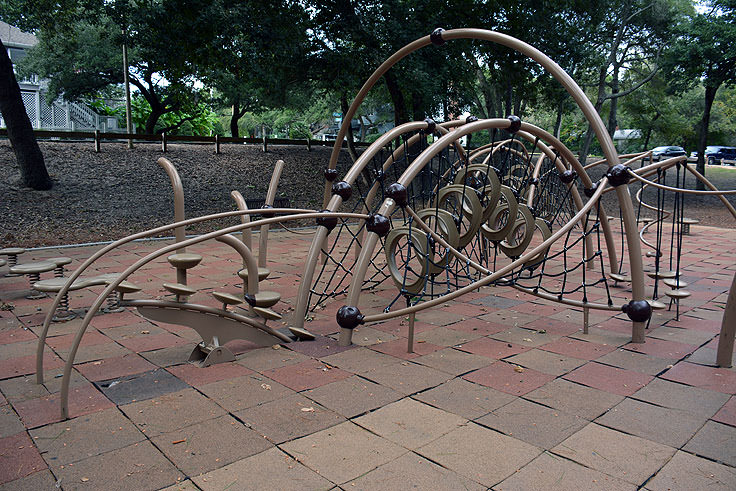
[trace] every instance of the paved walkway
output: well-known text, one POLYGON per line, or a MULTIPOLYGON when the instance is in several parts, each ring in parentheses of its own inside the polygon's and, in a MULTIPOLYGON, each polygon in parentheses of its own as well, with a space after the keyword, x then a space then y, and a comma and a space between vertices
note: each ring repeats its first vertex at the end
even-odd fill
MULTIPOLYGON (((96 316, 76 358, 70 401, 71 420, 60 421, 58 394, 61 369, 80 320, 53 324, 46 348, 46 384, 34 384, 36 338, 50 299, 26 301, 27 284, 23 278, 0 278, 0 447, 0 490, 13 489, 214 489, 469 489, 736 490, 736 370, 712 368, 725 298, 736 267, 736 231, 696 227, 687 239, 683 278, 693 295, 681 302, 679 321, 672 312, 657 311, 644 344, 630 345, 630 324, 623 314, 592 312, 590 334, 582 334, 582 312, 504 288, 486 288, 417 316, 415 354, 406 353, 408 327, 405 318, 358 328, 351 348, 337 347, 334 315, 340 300, 317 312, 307 328, 320 335, 316 341, 263 348, 234 343, 237 361, 200 370, 184 362, 199 337, 191 329, 147 321, 134 311, 96 316)), ((282 310, 289 310, 306 253, 308 237, 271 232, 272 285, 283 294, 282 310)), ((189 249, 207 256, 190 274, 190 285, 202 290, 194 300, 215 305, 205 290, 236 290, 238 259, 221 244, 189 249)), ((168 264, 156 262, 131 279, 145 288, 137 297, 164 296, 161 283, 175 278, 168 264)), ((135 243, 99 262, 96 273, 116 272, 162 243, 135 243)), ((34 251, 24 257, 72 256, 76 267, 93 248, 34 251)), ((72 307, 89 306, 99 289, 73 292, 72 307)), ((613 294, 624 299, 628 292, 620 286, 613 294)))

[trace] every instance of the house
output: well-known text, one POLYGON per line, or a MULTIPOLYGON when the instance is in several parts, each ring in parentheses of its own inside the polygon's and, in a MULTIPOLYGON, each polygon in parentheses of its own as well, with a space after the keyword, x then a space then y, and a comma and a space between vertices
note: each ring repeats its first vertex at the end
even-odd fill
MULTIPOLYGON (((99 115, 84 104, 67 102, 60 98, 49 104, 46 95, 48 82, 34 74, 29 77, 18 79, 23 101, 32 126, 37 129, 86 131, 98 129, 102 131, 124 131, 118 128, 116 117, 99 115)), ((37 44, 38 40, 33 34, 27 33, 4 22, 0 21, 0 39, 7 49, 10 58, 14 66, 27 55, 26 50, 37 44)), ((0 127, 5 127, 5 122, 0 115, 0 127)))

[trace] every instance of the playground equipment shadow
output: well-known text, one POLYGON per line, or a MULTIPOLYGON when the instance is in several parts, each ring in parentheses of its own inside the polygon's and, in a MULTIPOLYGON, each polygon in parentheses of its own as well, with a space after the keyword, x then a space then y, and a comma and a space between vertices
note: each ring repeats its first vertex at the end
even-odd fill
MULTIPOLYGON (((200 369, 186 363, 187 354, 199 339, 192 329, 148 321, 133 310, 95 317, 77 355, 70 397, 71 420, 60 421, 58 394, 61 368, 81 320, 53 324, 46 344, 46 383, 37 386, 34 375, 36 338, 51 299, 26 300, 27 282, 23 277, 0 277, 0 299, 7 310, 0 310, 0 489, 217 489, 616 489, 736 489, 736 369, 711 367, 728 288, 736 268, 736 253, 718 246, 736 240, 736 230, 694 226, 682 273, 693 295, 681 301, 679 320, 673 311, 655 311, 645 344, 630 345, 630 324, 622 314, 592 312, 590 333, 582 333, 582 312, 501 287, 484 288, 416 316, 414 353, 407 353, 408 322, 402 319, 356 328, 352 347, 337 346, 335 315, 340 299, 315 312, 306 326, 318 339, 264 348, 234 341, 235 361, 200 369)), ((286 260, 274 266, 269 282, 282 293, 281 311, 289 316, 310 237, 271 231, 269 253, 286 260)), ((222 243, 190 248, 215 258, 190 271, 190 286, 236 290, 238 257, 222 243)), ((162 244, 138 242, 114 252, 90 274, 111 273, 162 244)), ((171 280, 172 270, 152 263, 133 279, 148 297, 165 295, 160 283, 171 280)), ((89 305, 102 288, 72 292, 72 309, 89 305)), ((94 251, 88 247, 63 250, 76 266, 94 251)), ((59 250, 32 251, 35 259, 61 255, 59 250)), ((625 285, 614 289, 625 297, 625 285)))

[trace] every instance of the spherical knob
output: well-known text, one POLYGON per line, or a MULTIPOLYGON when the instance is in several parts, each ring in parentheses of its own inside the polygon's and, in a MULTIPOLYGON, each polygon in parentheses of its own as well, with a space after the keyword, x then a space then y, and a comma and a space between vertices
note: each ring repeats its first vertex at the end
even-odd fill
POLYGON ((563 183, 568 184, 574 181, 577 177, 578 176, 576 172, 572 170, 565 170, 559 174, 559 178, 563 183))
POLYGON ((630 172, 629 168, 621 164, 618 164, 610 168, 606 176, 611 184, 612 186, 616 187, 620 185, 628 183, 631 177, 629 173, 630 172))
POLYGON ((332 189, 332 193, 341 197, 345 201, 349 200, 352 195, 352 188, 350 184, 344 181, 340 181, 333 184, 332 189))
POLYGON ((373 214, 369 216, 366 222, 366 229, 370 232, 376 233, 380 237, 385 237, 389 232, 391 227, 391 223, 389 219, 383 215, 377 214, 373 214))
POLYGON ((645 322, 650 319, 652 311, 651 305, 645 300, 641 300, 635 301, 633 300, 622 306, 622 310, 633 322, 645 322))
POLYGON ((324 176, 327 181, 332 182, 336 179, 338 174, 337 169, 326 168, 324 171, 324 176))
POLYGON ((591 198, 595 193, 599 186, 598 182, 596 182, 592 184, 590 188, 584 188, 584 190, 583 191, 586 197, 591 198))
POLYGON ((341 306, 336 315, 336 319, 341 328, 352 329, 363 323, 364 317, 360 312, 360 311, 357 307, 344 305, 346 306, 341 306))
MULTIPOLYGON (((325 227, 328 231, 328 233, 332 231, 337 225, 337 217, 317 217, 316 220, 317 225, 325 227)), ((321 213, 330 213, 330 210, 322 210, 321 213)))
POLYGON ((385 191, 386 196, 390 198, 395 201, 398 206, 403 207, 408 204, 408 192, 405 186, 397 182, 395 182, 389 186, 385 191))
POLYGON ((478 119, 477 117, 473 115, 470 115, 465 118, 465 122, 468 123, 472 123, 478 121, 478 119))
MULTIPOLYGON (((265 211, 260 214, 265 218, 271 218, 275 216, 275 213, 271 212, 265 212, 265 211)), ((273 206, 266 204, 264 204, 261 208, 265 210, 271 208, 273 208, 273 206)))
POLYGON ((516 133, 521 127, 521 120, 518 116, 514 115, 507 116, 511 123, 508 129, 509 133, 516 133))
POLYGON ((442 38, 442 34, 445 30, 441 28, 436 28, 430 35, 430 39, 433 45, 438 46, 443 45, 446 41, 442 38))
POLYGON ((433 119, 429 118, 427 118, 424 120, 426 124, 427 122, 427 127, 426 132, 429 134, 433 134, 436 130, 436 123, 433 119))

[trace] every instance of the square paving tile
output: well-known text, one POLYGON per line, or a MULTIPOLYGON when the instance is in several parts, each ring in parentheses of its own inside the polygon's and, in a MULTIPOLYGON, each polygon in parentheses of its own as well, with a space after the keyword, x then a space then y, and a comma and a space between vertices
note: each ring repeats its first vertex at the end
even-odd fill
MULTIPOLYGON (((45 397, 22 401, 14 404, 14 408, 27 428, 33 428, 61 420, 60 408, 60 401, 59 392, 45 397)), ((69 417, 76 417, 107 409, 115 405, 92 385, 88 384, 82 386, 71 388, 69 392, 69 417)))
POLYGON ((195 390, 188 388, 181 391, 167 394, 156 398, 125 405, 120 408, 126 415, 133 422, 150 438, 207 420, 216 418, 225 414, 225 410, 195 390))
POLYGON ((119 340, 118 342, 130 350, 137 353, 147 351, 151 351, 183 344, 190 344, 189 340, 183 338, 167 332, 153 335, 149 334, 119 340))
POLYGON ((439 346, 449 347, 463 344, 478 338, 482 337, 482 334, 455 330, 444 327, 440 327, 435 329, 422 332, 415 336, 415 343, 428 343, 439 346))
POLYGON ((540 387, 555 378, 554 376, 535 371, 535 370, 523 368, 501 361, 499 361, 487 367, 474 371, 462 377, 466 380, 489 387, 514 395, 522 395, 540 387))
POLYGON ((343 422, 345 418, 330 410, 299 394, 293 394, 286 397, 272 401, 237 412, 235 416, 255 431, 277 444, 316 432, 343 422))
POLYGON ((96 381, 109 380, 136 374, 152 370, 156 367, 141 357, 135 354, 130 354, 120 357, 106 359, 82 364, 75 367, 89 380, 96 381))
POLYGON ((521 470, 499 484, 494 489, 500 491, 552 490, 565 491, 571 490, 628 491, 636 490, 637 486, 605 474, 596 470, 590 469, 574 462, 545 452, 525 466, 521 470))
POLYGON ((460 416, 467 419, 475 419, 516 399, 516 397, 506 393, 461 379, 452 379, 430 390, 412 396, 413 398, 460 416))
POLYGON ((73 465, 65 465, 54 468, 55 475, 60 479, 65 489, 76 490, 102 489, 107 490, 156 489, 173 484, 184 477, 150 442, 146 441, 99 455, 77 462, 73 465))
POLYGON ((456 376, 488 365, 492 363, 491 359, 481 356, 468 353, 452 348, 446 348, 420 357, 413 360, 413 362, 428 366, 456 376))
POLYGON ((714 420, 726 424, 733 426, 736 426, 736 396, 732 396, 728 402, 711 418, 714 420))
POLYGON ((736 394, 736 372, 725 368, 708 367, 685 362, 680 362, 668 371, 661 375, 662 378, 706 389, 713 390, 729 394, 736 394))
POLYGON ((623 400, 622 396, 613 394, 558 378, 525 395, 524 398, 588 420, 593 420, 623 400))
POLYGON ((0 456, 2 456, 2 465, 0 465, 0 484, 2 484, 19 479, 47 468, 46 464, 26 432, 22 432, 0 439, 0 456))
POLYGON ((648 334, 648 338, 655 338, 665 340, 673 341, 690 345, 700 346, 713 338, 713 334, 707 332, 684 328, 663 326, 654 330, 648 334))
POLYGON ((74 462, 117 449, 145 440, 145 436, 116 408, 111 408, 106 410, 45 426, 31 431, 31 437, 48 464, 53 467, 74 462))
POLYGON ((168 368, 168 371, 188 384, 195 387, 227 379, 243 376, 252 373, 252 371, 239 364, 230 362, 231 363, 222 363, 202 368, 189 363, 183 364, 168 368))
POLYGON ((311 389, 339 380, 349 377, 351 373, 328 365, 316 360, 308 360, 303 362, 262 372, 264 375, 296 391, 311 389))
POLYGON ((533 348, 548 344, 560 338, 560 335, 544 331, 531 330, 520 327, 515 327, 490 335, 490 338, 500 341, 513 344, 517 346, 522 346, 526 348, 533 348))
POLYGON ((414 343, 412 352, 408 352, 408 343, 407 339, 400 338, 393 341, 372 346, 371 349, 394 357, 406 360, 411 359, 434 352, 443 348, 444 347, 425 342, 423 343, 416 342, 414 343))
POLYGON ((264 376, 254 374, 221 381, 199 387, 199 390, 212 400, 230 412, 234 412, 286 396, 295 392, 294 391, 264 376))
POLYGON ((498 360, 521 353, 530 349, 529 347, 484 337, 470 342, 458 347, 460 350, 474 354, 498 360))
POLYGON ((541 448, 550 449, 586 425, 588 421, 579 417, 553 409, 522 399, 518 399, 474 421, 480 424, 541 448))
POLYGON ((339 346, 337 340, 329 337, 317 336, 316 339, 309 341, 297 342, 289 343, 289 350, 300 353, 309 357, 318 358, 328 356, 328 355, 357 348, 354 346, 339 346))
POLYGON ((736 473, 734 469, 678 450, 675 455, 646 485, 646 489, 653 491, 667 491, 679 489, 688 490, 731 491, 736 488, 736 473))
POLYGON ((24 431, 25 428, 20 419, 16 414, 10 404, 6 404, 1 406, 0 407, 0 438, 4 438, 24 431))
POLYGON ((28 475, 28 476, 4 484, 0 484, 0 491, 17 491, 26 490, 30 491, 41 490, 52 490, 55 488, 57 480, 49 470, 42 470, 28 475))
POLYGON ((584 364, 584 360, 542 350, 543 349, 533 349, 508 358, 506 361, 547 374, 557 376, 563 375, 584 364))
POLYGON ((682 449, 686 451, 692 452, 704 457, 724 463, 732 467, 736 467, 736 428, 709 420, 682 449))
POLYGON ((190 476, 210 471, 244 458, 261 452, 273 446, 269 442, 256 432, 246 427, 228 414, 219 418, 207 420, 175 431, 157 436, 151 440, 181 471, 190 476))
POLYGON ((398 364, 394 364, 369 371, 363 374, 364 377, 377 383, 390 388, 404 395, 409 395, 438 385, 453 377, 448 374, 432 368, 410 362, 403 362, 398 364))
POLYGON ((605 345, 592 342, 588 342, 564 337, 545 345, 541 349, 555 353, 585 360, 594 360, 616 349, 616 346, 605 345))
POLYGON ((186 363, 191 352, 195 345, 195 343, 184 344, 158 350, 145 352, 144 352, 139 355, 151 363, 160 367, 168 367, 174 365, 180 365, 186 363))
POLYGON ((521 468, 540 454, 541 450, 534 446, 488 429, 470 422, 467 426, 460 427, 419 449, 417 453, 465 477, 489 487, 493 486, 505 479, 521 468))
POLYGON ((435 490, 447 490, 458 489, 480 491, 487 488, 471 480, 442 467, 414 453, 408 453, 346 484, 344 489, 357 489, 378 491, 408 489, 435 490))
POLYGON ((705 422, 707 417, 699 416, 675 409, 665 408, 627 398, 595 421, 600 424, 653 441, 678 448, 685 444, 705 422))
POLYGON ((357 374, 374 369, 402 361, 386 354, 365 348, 358 348, 323 357, 321 361, 335 367, 357 374))
POLYGON ((355 479, 384 464, 393 461, 407 452, 404 448, 394 444, 348 421, 341 424, 282 445, 282 449, 299 460, 303 464, 333 482, 340 484, 355 479))
POLYGON ((401 398, 403 394, 358 376, 353 376, 348 378, 313 389, 302 392, 303 395, 347 418, 351 418, 383 406, 401 398))
POLYGON ((552 451, 588 467, 629 482, 638 486, 644 483, 648 478, 662 467, 675 454, 675 449, 667 446, 634 436, 626 434, 591 423, 555 447, 552 451))
POLYGON ((623 349, 618 349, 601 357, 596 360, 597 362, 616 367, 650 375, 657 375, 672 366, 672 360, 647 355, 623 349))
POLYGON ((685 411, 708 418, 714 415, 728 400, 729 396, 722 393, 676 383, 656 378, 634 394, 633 398, 661 406, 685 411))
POLYGON ((354 420, 355 423, 387 439, 408 449, 413 450, 434 440, 458 427, 468 422, 465 418, 432 407, 412 399, 406 398, 377 410, 354 420))
POLYGON ((453 330, 470 333, 471 334, 479 334, 483 336, 500 332, 508 328, 507 326, 487 321, 482 320, 478 318, 471 318, 457 323, 444 326, 453 330))
POLYGON ((697 346, 678 342, 648 337, 645 343, 631 343, 624 346, 625 349, 658 357, 673 360, 678 360, 683 358, 695 350, 697 346))
POLYGON ((267 348, 254 349, 237 357, 237 363, 256 371, 261 372, 272 369, 279 368, 308 360, 310 358, 304 354, 279 347, 279 349, 267 348))
POLYGON ((100 389, 110 400, 119 405, 126 404, 131 402, 153 398, 167 393, 176 392, 189 387, 189 385, 184 382, 163 369, 160 368, 153 371, 124 377, 118 379, 99 382, 96 384, 100 389))
POLYGON ((590 362, 585 365, 564 376, 565 379, 605 391, 624 396, 631 395, 649 382, 653 377, 643 374, 613 367, 594 362, 590 362))
POLYGON ((259 491, 264 490, 297 491, 309 489, 332 489, 332 483, 306 467, 278 449, 274 447, 258 454, 239 460, 219 469, 192 478, 199 488, 206 490, 221 490, 230 489, 259 491))

